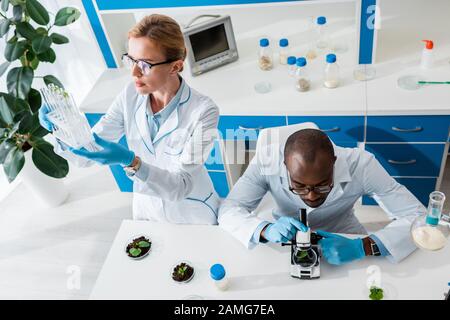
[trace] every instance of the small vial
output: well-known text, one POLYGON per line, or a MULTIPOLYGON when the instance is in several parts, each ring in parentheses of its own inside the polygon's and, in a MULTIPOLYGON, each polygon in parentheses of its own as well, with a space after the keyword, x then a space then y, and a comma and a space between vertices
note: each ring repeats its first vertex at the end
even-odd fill
POLYGON ((326 61, 327 63, 325 68, 324 79, 324 86, 327 88, 336 88, 339 84, 339 68, 336 62, 336 55, 334 54, 328 54, 326 57, 326 61))
POLYGON ((316 47, 319 49, 324 49, 328 47, 328 40, 326 28, 326 17, 322 16, 321 16, 317 18, 317 27, 318 37, 316 43, 316 47))
POLYGON ((289 44, 288 39, 284 38, 279 40, 279 48, 280 46, 279 53, 279 60, 280 64, 285 65, 287 64, 287 59, 289 55, 289 51, 288 46, 289 44))
POLYGON ((294 56, 289 56, 287 59, 288 71, 288 75, 293 77, 295 75, 296 67, 296 57, 294 56))
POLYGON ((226 278, 226 273, 224 268, 223 265, 219 264, 214 264, 210 269, 210 275, 213 280, 215 285, 219 290, 224 291, 228 289, 229 283, 228 278, 226 278))
POLYGON ((264 38, 260 39, 260 47, 258 59, 258 63, 261 70, 267 71, 272 69, 273 67, 273 54, 271 49, 269 46, 269 41, 267 38, 264 38))
POLYGON ((309 90, 310 88, 310 81, 307 72, 306 68, 307 62, 305 58, 303 57, 299 57, 296 62, 297 67, 295 73, 295 88, 300 92, 305 92, 309 90))

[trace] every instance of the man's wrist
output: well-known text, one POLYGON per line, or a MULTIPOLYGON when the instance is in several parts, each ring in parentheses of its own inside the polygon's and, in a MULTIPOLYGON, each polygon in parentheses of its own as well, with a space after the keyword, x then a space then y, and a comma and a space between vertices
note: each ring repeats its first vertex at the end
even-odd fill
POLYGON ((374 252, 374 247, 376 246, 376 242, 372 239, 370 237, 366 237, 362 239, 365 256, 369 256, 380 255, 379 252, 379 250, 375 250, 378 252, 374 252))
POLYGON ((265 232, 268 227, 269 225, 270 227, 270 223, 269 223, 261 230, 260 237, 260 241, 269 241, 265 238, 264 234, 265 236, 265 232))

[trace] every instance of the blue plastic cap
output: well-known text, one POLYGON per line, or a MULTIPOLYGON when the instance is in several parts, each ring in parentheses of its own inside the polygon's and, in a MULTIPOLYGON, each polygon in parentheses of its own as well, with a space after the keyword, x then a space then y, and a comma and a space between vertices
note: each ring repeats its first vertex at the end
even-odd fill
POLYGON ((326 17, 324 16, 321 16, 317 17, 317 23, 318 25, 322 25, 326 24, 326 17))
POLYGON ((289 43, 288 40, 289 39, 284 38, 282 39, 280 39, 279 42, 279 46, 282 47, 287 47, 289 43))
POLYGON ((296 63, 296 57, 294 56, 289 56, 287 59, 287 64, 290 65, 295 65, 296 63))
POLYGON ((269 40, 267 38, 264 38, 260 39, 260 45, 261 47, 265 47, 269 46, 269 40))
POLYGON ((336 61, 336 55, 334 54, 328 54, 326 57, 326 62, 331 63, 337 62, 336 61))
POLYGON ((212 279, 216 280, 220 280, 224 278, 226 273, 224 268, 223 265, 219 264, 214 264, 210 269, 210 275, 212 279))
POLYGON ((303 57, 299 57, 296 62, 296 65, 302 67, 306 65, 307 63, 306 59, 303 57))

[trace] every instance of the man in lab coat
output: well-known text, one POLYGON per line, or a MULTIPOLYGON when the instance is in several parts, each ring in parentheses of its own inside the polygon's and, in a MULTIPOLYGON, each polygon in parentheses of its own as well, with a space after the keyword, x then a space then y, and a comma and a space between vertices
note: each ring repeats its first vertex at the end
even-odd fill
POLYGON ((244 174, 238 181, 219 209, 219 225, 239 240, 249 249, 259 243, 274 242, 288 242, 293 238, 297 230, 306 230, 305 226, 298 220, 300 208, 306 208, 309 226, 324 237, 320 242, 324 256, 329 263, 338 265, 361 259, 369 255, 385 256, 393 262, 399 262, 413 252, 416 248, 410 237, 410 226, 414 219, 420 214, 425 212, 425 208, 405 187, 394 180, 385 170, 371 153, 357 148, 344 148, 335 146, 323 132, 319 130, 315 124, 309 123, 299 125, 261 130, 259 136, 256 153, 244 174), (369 235, 355 216, 353 206, 362 195, 372 196, 393 221, 383 229, 369 235), (273 214, 275 222, 264 221, 253 212, 267 192, 271 193, 275 203, 273 214), (363 236, 356 239, 350 239, 333 233, 358 234, 363 236))

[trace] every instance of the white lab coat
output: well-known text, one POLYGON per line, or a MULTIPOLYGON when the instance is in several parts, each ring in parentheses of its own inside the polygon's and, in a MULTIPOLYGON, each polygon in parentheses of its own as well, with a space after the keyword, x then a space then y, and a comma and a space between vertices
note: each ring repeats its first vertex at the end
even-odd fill
MULTIPOLYGON (((133 218, 138 219, 187 224, 217 224, 217 212, 219 204, 219 198, 214 189, 204 164, 211 150, 216 137, 219 112, 218 108, 212 100, 196 91, 185 84, 177 107, 163 123, 152 143, 146 116, 146 109, 149 105, 149 96, 138 94, 132 81, 127 86, 117 97, 106 113, 91 130, 106 140, 118 142, 124 134, 130 150, 134 151, 148 168, 149 173, 147 181, 142 181, 136 176, 132 177, 133 182, 133 218)), ((75 155, 64 148, 61 144, 57 144, 55 152, 78 166, 87 166, 96 162, 75 155)))
MULTIPOLYGON (((374 233, 380 240, 391 254, 388 258, 395 263, 402 260, 416 249, 410 235, 410 227, 413 220, 420 214, 426 211, 422 204, 402 185, 397 182, 390 176, 371 153, 358 148, 343 148, 334 145, 335 154, 337 158, 334 171, 334 187, 324 203, 318 208, 310 208, 300 198, 289 190, 287 172, 283 155, 285 142, 291 133, 304 128, 300 125, 281 128, 263 129, 260 134, 255 155, 244 174, 238 181, 219 209, 219 225, 239 240, 248 248, 252 248, 256 245, 251 241, 255 231, 263 220, 254 211, 267 191, 270 192, 275 202, 273 213, 274 218, 287 215, 298 215, 299 208, 306 208, 309 226, 313 229, 320 229, 331 232, 350 234, 367 234, 367 232, 355 216, 353 207, 356 201, 363 195, 369 195, 373 197, 393 221, 383 229, 374 233)), ((313 124, 305 127, 318 127, 313 124)))

